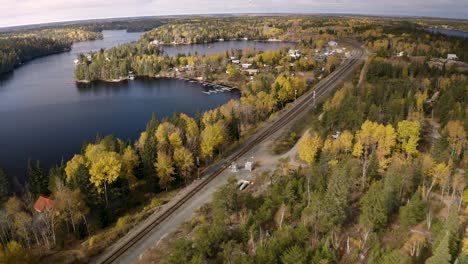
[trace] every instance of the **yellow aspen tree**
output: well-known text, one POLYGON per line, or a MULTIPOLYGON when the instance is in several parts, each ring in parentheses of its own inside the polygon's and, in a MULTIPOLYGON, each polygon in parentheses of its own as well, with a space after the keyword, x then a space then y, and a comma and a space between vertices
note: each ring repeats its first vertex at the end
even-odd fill
POLYGON ((159 178, 159 185, 167 191, 170 184, 174 179, 172 176, 175 172, 175 169, 174 169, 172 157, 168 155, 164 152, 162 151, 158 151, 157 160, 154 164, 155 167, 157 171, 157 175, 159 178))
POLYGON ((217 124, 211 125, 206 126, 204 130, 202 131, 201 136, 201 153, 203 157, 213 157, 213 153, 215 149, 225 141, 227 137, 224 125, 222 123, 218 122, 217 124))
POLYGON ((452 158, 457 157, 460 155, 465 147, 466 143, 466 133, 462 122, 458 120, 452 120, 447 123, 446 128, 447 133, 448 135, 448 139, 447 137, 451 150, 451 154, 452 158))
POLYGON ((138 140, 138 148, 142 149, 143 148, 144 148, 146 140, 147 140, 147 132, 142 132, 140 135, 139 139, 138 140))
POLYGON ((344 153, 348 153, 352 151, 353 145, 353 135, 350 131, 346 130, 344 131, 343 132, 338 139, 338 141, 340 145, 340 151, 343 151, 344 153))
POLYGON ((315 160, 316 156, 319 150, 322 145, 322 141, 320 137, 316 135, 312 136, 308 130, 300 140, 299 139, 298 145, 298 149, 299 157, 310 165, 311 163, 312 165, 315 160))
POLYGON ((405 120, 398 123, 397 138, 401 148, 406 154, 408 158, 418 153, 417 146, 418 148, 418 142, 420 138, 420 125, 418 121, 411 121, 405 120))
POLYGON ((181 114, 180 117, 185 123, 185 133, 188 147, 193 151, 197 148, 200 135, 199 127, 198 126, 194 119, 185 114, 181 114))
POLYGON ((180 134, 178 132, 174 132, 169 135, 169 140, 170 144, 174 150, 175 149, 182 147, 183 144, 182 141, 180 134))
POLYGON ((385 126, 379 125, 376 132, 378 139, 377 156, 379 164, 379 171, 382 175, 387 168, 390 162, 390 158, 388 158, 396 144, 396 132, 394 128, 390 125, 385 126))
POLYGON ((160 124, 159 125, 155 133, 158 145, 158 150, 162 150, 167 152, 169 148, 169 135, 170 135, 177 130, 175 126, 172 123, 168 122, 164 122, 160 124))
POLYGON ((181 174, 184 178, 185 184, 187 184, 187 179, 188 181, 191 177, 192 172, 194 168, 194 158, 192 153, 189 149, 182 147, 180 147, 174 151, 174 159, 175 163, 179 170, 181 174))
POLYGON ((427 191, 426 198, 426 199, 429 197, 430 193, 433 188, 434 187, 438 185, 442 185, 442 196, 444 193, 445 185, 448 181, 450 174, 450 166, 444 163, 438 163, 430 170, 429 175, 431 178, 431 183, 427 191))
POLYGON ((99 160, 101 157, 106 151, 105 146, 104 146, 100 144, 90 144, 86 147, 85 152, 85 156, 87 163, 88 161, 88 166, 93 163, 99 160))
POLYGON ((370 156, 377 147, 378 141, 378 135, 377 131, 379 126, 377 123, 367 120, 362 125, 360 130, 356 133, 356 142, 354 146, 353 153, 354 156, 360 158, 362 166, 362 186, 364 189, 367 179, 367 170, 370 164, 370 156))
POLYGON ((106 152, 101 154, 99 158, 91 163, 90 174, 90 181, 97 189, 98 193, 102 193, 104 191, 106 205, 106 209, 108 206, 108 202, 107 185, 111 184, 117 180, 120 175, 122 166, 120 158, 117 153, 113 152, 106 152))
POLYGON ((458 211, 460 211, 463 199, 463 193, 465 189, 466 185, 465 176, 465 171, 461 169, 457 169, 457 170, 453 177, 451 185, 452 189, 452 198, 457 197, 458 200, 459 198, 458 211))
POLYGON ((67 162, 65 169, 66 177, 66 181, 69 183, 73 181, 77 173, 81 168, 86 166, 86 162, 85 158, 81 155, 77 154, 78 155, 74 155, 72 159, 67 162))
POLYGON ((427 90, 426 90, 422 93, 419 91, 417 92, 415 96, 416 100, 416 108, 417 112, 422 114, 424 111, 423 112, 423 107, 424 103, 428 98, 427 90))
POLYGON ((138 156, 136 152, 131 146, 127 146, 124 151, 121 157, 122 163, 122 170, 125 176, 129 181, 130 189, 134 189, 137 179, 134 174, 134 168, 138 166, 139 162, 138 156))
MULTIPOLYGON (((308 130, 300 140, 299 139, 298 146, 298 153, 300 158, 304 161, 311 165, 314 163, 316 156, 319 150, 322 145, 322 141, 320 137, 317 135, 312 136, 308 130)), ((307 185, 308 203, 307 207, 311 206, 310 205, 310 173, 307 173, 307 185)))

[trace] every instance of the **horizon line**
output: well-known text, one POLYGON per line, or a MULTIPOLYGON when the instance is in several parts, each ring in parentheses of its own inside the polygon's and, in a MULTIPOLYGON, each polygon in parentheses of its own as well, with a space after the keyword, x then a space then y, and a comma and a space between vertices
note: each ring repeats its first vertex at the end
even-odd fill
POLYGON ((118 17, 102 17, 86 19, 77 19, 53 21, 39 23, 23 24, 19 24, 4 26, 0 26, 0 31, 8 31, 8 29, 14 30, 16 29, 21 30, 21 27, 30 27, 29 29, 44 27, 63 24, 74 24, 105 20, 115 20, 113 21, 132 19, 169 18, 179 17, 212 16, 241 16, 243 15, 260 16, 264 15, 269 16, 287 15, 312 16, 352 16, 394 18, 414 18, 450 20, 457 21, 457 20, 468 21, 468 18, 455 18, 447 17, 429 16, 407 15, 371 14, 359 13, 349 13, 345 12, 341 13, 325 13, 319 12, 315 13, 311 12, 267 12, 263 13, 255 12, 251 13, 245 12, 239 13, 183 13, 179 14, 157 15, 128 16, 118 17))

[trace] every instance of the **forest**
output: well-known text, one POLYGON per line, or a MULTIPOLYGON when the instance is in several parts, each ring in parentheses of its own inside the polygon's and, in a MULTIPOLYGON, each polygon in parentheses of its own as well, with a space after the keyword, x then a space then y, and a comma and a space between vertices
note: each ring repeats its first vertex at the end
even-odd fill
POLYGON ((244 37, 255 39, 276 38, 297 42, 297 49, 305 56, 291 59, 287 49, 274 51, 236 50, 210 55, 182 54, 172 57, 163 54, 158 46, 149 42, 161 38, 172 42, 189 32, 197 32, 185 19, 151 30, 139 42, 91 53, 91 61, 82 53, 75 71, 75 79, 89 81, 119 79, 132 71, 138 76, 184 76, 238 87, 242 98, 192 117, 180 112, 160 120, 155 114, 137 140, 125 141, 111 136, 97 136, 95 142, 86 142, 73 158, 50 168, 43 168, 39 161, 29 161, 27 184, 21 192, 12 193, 12 180, 0 169, 0 241, 2 245, 0 257, 5 263, 54 262, 87 262, 170 199, 182 188, 196 179, 204 168, 226 156, 266 121, 295 100, 295 90, 300 96, 337 68, 344 58, 333 55, 324 60, 314 57, 329 41, 348 36, 360 40, 370 52, 362 79, 359 71, 324 103, 311 113, 305 127, 293 137, 291 148, 296 144, 297 154, 293 159, 280 159, 274 171, 255 171, 256 185, 240 192, 234 178, 216 192, 211 203, 201 208, 188 225, 184 225, 165 251, 156 247, 141 261, 163 263, 448 263, 467 262, 468 242, 465 235, 468 194, 466 186, 467 75, 456 68, 436 68, 429 65, 429 58, 455 49, 465 61, 463 50, 467 40, 423 33, 412 24, 383 19, 359 18, 269 17, 262 18, 194 18, 190 20, 200 31, 200 39, 189 37, 191 42, 244 37), (54 208, 39 215, 31 206, 39 196, 51 197, 55 202, 54 208), (251 77, 228 61, 232 56, 260 71, 251 77), (393 53, 406 49, 409 56, 397 57, 393 53), (246 32, 252 24, 260 30, 246 32), (205 31, 215 24, 218 31, 205 31), (341 130, 338 139, 331 136, 341 130))
POLYGON ((102 38, 102 34, 98 32, 94 32, 77 29, 43 29, 31 31, 4 33, 0 34, 0 74, 8 72, 26 62, 36 58, 62 52, 69 51, 73 42, 75 42, 102 38))
POLYGON ((166 246, 157 246, 139 262, 178 263, 426 263, 466 263, 468 259, 468 241, 466 234, 468 192, 466 188, 467 178, 466 137, 467 75, 428 69, 428 65, 405 62, 408 73, 402 75, 401 66, 381 57, 374 56, 370 60, 365 82, 358 85, 358 72, 352 82, 347 83, 317 110, 297 144, 297 155, 294 160, 280 159, 274 171, 260 171, 255 174, 255 185, 248 191, 240 191, 235 178, 217 190, 211 203, 201 208, 196 215, 169 238, 166 246), (342 131, 338 139, 333 138, 334 131, 342 131))
POLYGON ((136 19, 118 20, 114 20, 98 22, 67 23, 66 25, 44 26, 36 26, 39 28, 11 31, 6 31, 0 34, 0 58, 2 58, 0 62, 0 74, 12 71, 15 68, 26 62, 36 58, 62 52, 69 51, 73 43, 83 41, 100 39, 104 36, 100 33, 104 30, 126 30, 129 32, 143 32, 157 27, 165 23, 167 23, 168 19, 152 18, 134 18, 136 19))

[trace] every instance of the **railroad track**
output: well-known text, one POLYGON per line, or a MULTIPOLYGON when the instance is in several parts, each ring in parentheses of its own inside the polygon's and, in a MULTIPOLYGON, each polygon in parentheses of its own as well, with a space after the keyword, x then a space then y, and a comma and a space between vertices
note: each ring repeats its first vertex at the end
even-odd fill
POLYGON ((172 206, 165 211, 156 219, 141 230, 135 235, 118 248, 107 257, 99 262, 104 264, 111 263, 115 261, 134 245, 148 234, 152 230, 165 220, 197 193, 205 187, 210 182, 228 168, 230 164, 247 153, 260 143, 283 127, 308 107, 310 103, 318 103, 325 98, 325 96, 335 88, 331 85, 348 75, 361 58, 364 52, 363 49, 356 44, 352 44, 355 47, 354 54, 351 58, 345 60, 340 67, 325 79, 316 85, 315 89, 309 91, 298 99, 295 103, 280 116, 279 119, 261 132, 256 137, 245 143, 245 145, 233 155, 227 158, 225 163, 211 174, 201 179, 201 182, 172 206), (315 90, 315 99, 314 97, 315 90))

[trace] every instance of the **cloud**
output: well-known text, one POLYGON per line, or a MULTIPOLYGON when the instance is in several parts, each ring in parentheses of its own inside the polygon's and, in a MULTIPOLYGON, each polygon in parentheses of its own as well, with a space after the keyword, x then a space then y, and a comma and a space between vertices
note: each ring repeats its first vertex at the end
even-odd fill
POLYGON ((137 0, 131 1, 123 0, 0 0, 0 27, 13 25, 84 19, 150 15, 200 14, 219 13, 281 13, 286 12, 295 13, 348 13, 371 14, 400 15, 431 16, 468 19, 468 0, 354 0, 333 0, 329 1, 315 0, 204 0, 137 0))

